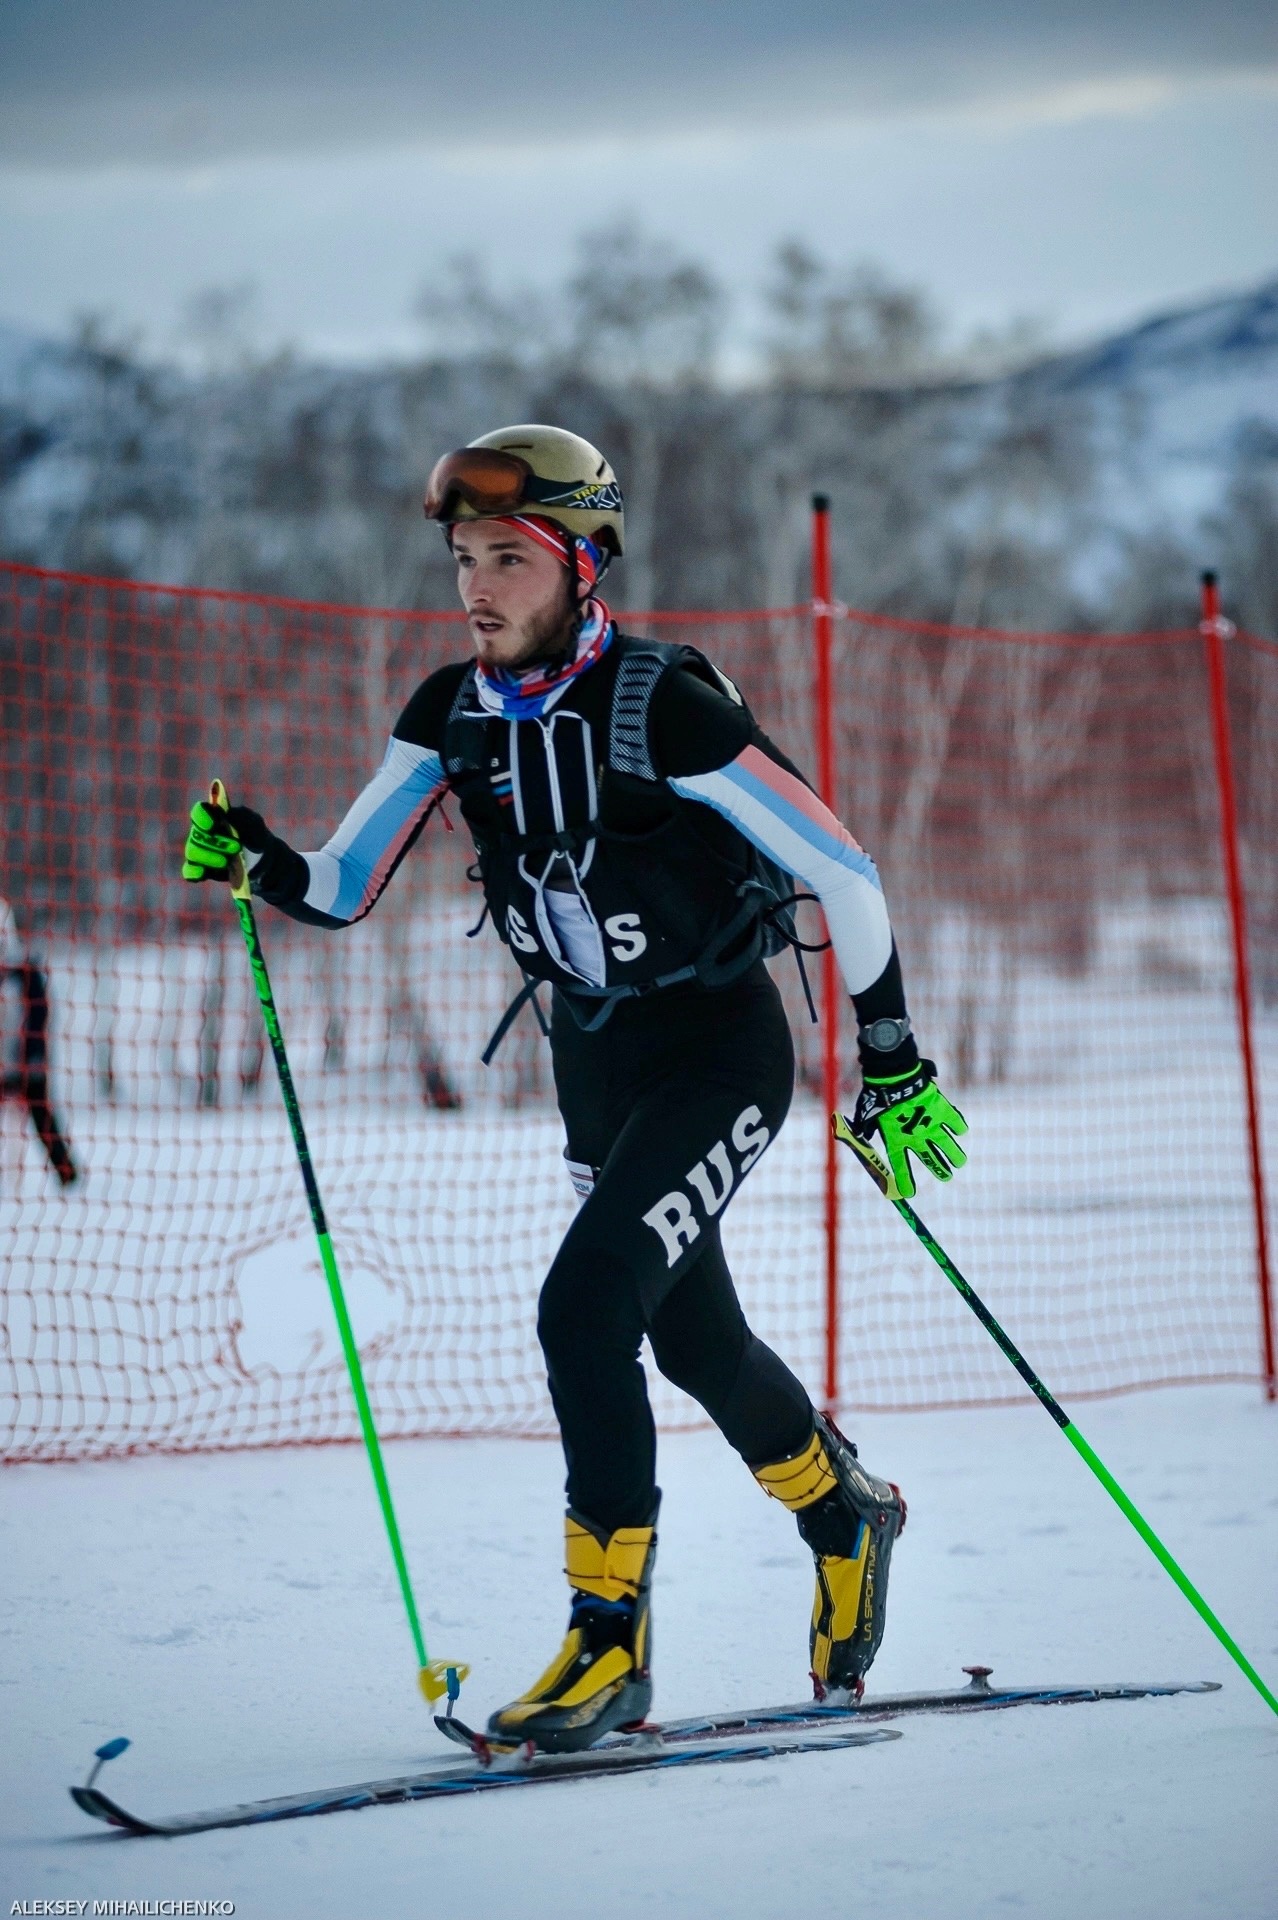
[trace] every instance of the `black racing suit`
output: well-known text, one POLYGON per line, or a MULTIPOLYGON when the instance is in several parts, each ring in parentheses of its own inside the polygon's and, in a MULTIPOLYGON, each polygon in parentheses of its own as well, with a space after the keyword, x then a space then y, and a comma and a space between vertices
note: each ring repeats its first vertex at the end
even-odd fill
MULTIPOLYGON (((780 996, 761 960, 724 986, 688 981, 620 1002, 601 1024, 590 1025, 596 1008, 559 983, 552 994, 551 1044, 556 1088, 575 1182, 586 1197, 553 1262, 541 1294, 538 1330, 566 1455, 568 1503, 606 1531, 647 1524, 654 1506, 655 1436, 639 1350, 646 1333, 660 1371, 698 1401, 749 1465, 771 1462, 802 1448, 812 1429, 813 1409, 802 1383, 747 1326, 723 1253, 719 1230, 724 1208, 786 1118, 793 1087, 793 1046, 780 996)), ((666 673, 653 698, 648 729, 657 784, 620 783, 604 807, 611 836, 637 842, 651 830, 653 795, 661 782, 723 768, 749 747, 798 781, 802 778, 741 707, 689 671, 666 673)), ((311 875, 305 857, 263 833, 264 851, 253 872, 254 891, 293 916, 332 927, 349 922, 305 901, 311 875)), ((394 740, 444 756, 446 724, 466 668, 442 668, 419 688, 395 727, 394 740)), ((895 948, 875 980, 854 995, 861 1023, 906 1011, 895 948)), ((742 840, 736 828, 708 807, 695 806, 689 828, 727 856, 742 840)), ((492 790, 508 792, 512 726, 495 720, 491 738, 492 790)), ((367 912, 398 862, 390 861, 359 911, 367 912)), ((908 1067, 918 1058, 906 1040, 898 1065, 908 1067)))
POLYGON ((538 1329, 565 1448, 570 1505, 609 1528, 644 1525, 652 1512, 656 1442, 639 1352, 645 1332, 662 1373, 698 1401, 748 1463, 770 1462, 802 1447, 811 1431, 812 1408, 801 1382, 747 1326, 723 1252, 720 1231, 723 1209, 786 1117, 793 1086, 794 1049, 779 992, 761 962, 738 982, 716 991, 688 985, 621 1005, 598 1032, 584 1032, 556 993, 551 1038, 557 1094, 572 1163, 593 1170, 593 1186, 559 1249, 542 1290, 538 1329))

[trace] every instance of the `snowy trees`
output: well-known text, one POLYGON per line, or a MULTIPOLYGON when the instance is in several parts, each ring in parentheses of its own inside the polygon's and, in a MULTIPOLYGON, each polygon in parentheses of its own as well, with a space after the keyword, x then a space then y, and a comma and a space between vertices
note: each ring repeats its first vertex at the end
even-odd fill
MULTIPOLYGON (((433 275, 416 302, 424 346, 416 362, 361 368, 318 367, 255 343, 251 288, 209 288, 188 304, 182 366, 156 364, 100 319, 82 323, 75 343, 0 354, 0 552, 35 563, 364 604, 446 607, 453 593, 444 552, 420 525, 420 486, 436 454, 504 420, 542 417, 572 425, 608 449, 628 495, 630 552, 610 584, 620 607, 789 605, 806 593, 807 500, 814 487, 832 495, 839 594, 853 604, 910 615, 1037 627, 1147 622, 1169 567, 1185 593, 1197 562, 1155 501, 1141 504, 1154 403, 1131 375, 1130 351, 1030 361, 1027 334, 953 344, 923 297, 867 267, 835 268, 796 240, 779 247, 762 291, 761 327, 733 307, 710 269, 623 221, 584 234, 559 281, 527 288, 496 281, 477 259, 460 259, 433 275)), ((1262 579, 1271 454, 1263 421, 1240 435, 1236 482, 1221 521, 1232 579, 1262 579)))

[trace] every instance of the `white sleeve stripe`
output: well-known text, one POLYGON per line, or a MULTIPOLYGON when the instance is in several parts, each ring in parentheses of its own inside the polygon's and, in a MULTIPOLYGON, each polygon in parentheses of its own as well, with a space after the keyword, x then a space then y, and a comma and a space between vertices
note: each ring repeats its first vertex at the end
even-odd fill
POLYGON ((331 913, 341 885, 342 871, 339 860, 327 852, 319 851, 304 855, 310 874, 310 881, 304 896, 305 904, 318 911, 331 913))

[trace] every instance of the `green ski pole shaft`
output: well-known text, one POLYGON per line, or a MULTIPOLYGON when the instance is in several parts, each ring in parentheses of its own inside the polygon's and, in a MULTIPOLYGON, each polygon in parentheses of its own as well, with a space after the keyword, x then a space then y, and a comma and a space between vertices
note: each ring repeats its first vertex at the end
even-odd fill
MULTIPOLYGON (((366 1385, 284 1043, 283 1034, 254 915, 248 876, 240 859, 232 870, 232 891, 277 1072, 364 1439, 419 1666, 419 1684, 429 1701, 454 1692, 466 1669, 459 1663, 430 1663, 366 1385)), ((217 780, 210 787, 213 804, 226 807, 226 791, 217 780)))
POLYGON ((835 1135, 853 1150, 856 1157, 984 1327, 1189 1602, 1270 1708, 1278 1715, 1278 1700, 1200 1593, 1090 1445, 911 1206, 895 1190, 895 1183, 871 1146, 855 1136, 845 1116, 835 1114, 832 1120, 835 1135))

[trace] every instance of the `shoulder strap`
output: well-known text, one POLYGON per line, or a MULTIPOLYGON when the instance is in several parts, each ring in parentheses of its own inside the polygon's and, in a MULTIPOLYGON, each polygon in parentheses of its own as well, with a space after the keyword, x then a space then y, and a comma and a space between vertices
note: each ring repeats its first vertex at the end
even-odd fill
POLYGON ((694 648, 678 643, 634 639, 620 636, 619 657, 615 675, 608 740, 608 764, 614 771, 654 782, 660 777, 650 757, 648 721, 652 698, 659 681, 668 670, 680 664, 700 662, 702 658, 694 648))
POLYGON ((442 758, 446 775, 453 776, 482 767, 487 734, 487 717, 474 712, 476 666, 472 661, 461 678, 444 726, 442 758))

